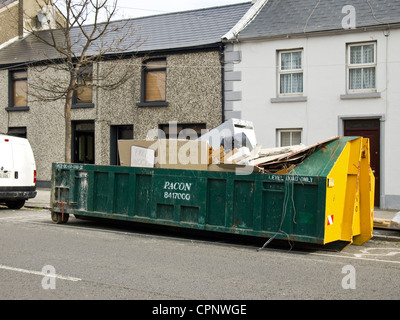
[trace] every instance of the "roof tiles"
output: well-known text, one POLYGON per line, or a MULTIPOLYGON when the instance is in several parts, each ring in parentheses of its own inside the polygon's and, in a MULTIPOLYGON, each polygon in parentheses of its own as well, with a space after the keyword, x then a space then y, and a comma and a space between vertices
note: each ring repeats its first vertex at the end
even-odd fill
MULTIPOLYGON (((117 29, 127 23, 131 24, 135 31, 123 45, 130 48, 123 52, 127 53, 132 52, 151 52, 163 50, 172 50, 206 46, 220 43, 222 36, 232 28, 251 7, 251 2, 246 2, 239 4, 216 7, 158 15, 146 17, 112 22, 110 26, 117 29), (140 46, 136 47, 139 42, 140 46)), ((45 44, 40 42, 35 36, 30 35, 25 38, 14 42, 0 50, 0 65, 21 64, 26 62, 30 62, 53 59, 60 57, 52 48, 45 44)), ((123 31, 119 30, 108 34, 107 36, 103 38, 101 43, 107 45, 117 38, 123 31)), ((80 31, 76 28, 72 31, 71 36, 76 43, 77 52, 79 55, 79 47, 85 42, 80 40, 80 31)), ((61 43, 64 40, 62 32, 58 31, 56 36, 61 43)), ((88 55, 95 54, 97 49, 94 46, 88 53, 88 55)), ((42 36, 49 36, 49 31, 42 31, 42 36)), ((93 28, 89 24, 88 29, 93 28)))
POLYGON ((255 18, 239 35, 239 39, 278 37, 290 35, 326 31, 343 30, 342 21, 350 12, 346 11, 342 12, 343 8, 347 5, 353 6, 355 10, 356 28, 367 27, 390 24, 400 23, 400 0, 394 0, 299 0, 269 0, 260 12, 255 18))

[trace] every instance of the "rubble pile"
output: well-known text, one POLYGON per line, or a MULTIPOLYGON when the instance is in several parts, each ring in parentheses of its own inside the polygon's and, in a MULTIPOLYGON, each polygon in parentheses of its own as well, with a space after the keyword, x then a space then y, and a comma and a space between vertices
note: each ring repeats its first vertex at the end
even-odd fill
POLYGON ((172 139, 119 141, 119 146, 121 165, 126 166, 133 166, 190 170, 227 171, 234 171, 238 168, 243 167, 250 168, 249 172, 271 174, 287 174, 326 143, 338 137, 308 147, 302 144, 292 146, 269 148, 263 148, 257 144, 252 122, 236 119, 230 119, 219 126, 203 134, 196 140, 172 139))
MULTIPOLYGON (((210 147, 209 154, 209 164, 225 164, 253 166, 263 170, 254 171, 257 172, 283 174, 287 174, 324 144, 332 140, 336 139, 336 137, 309 147, 302 144, 292 146, 269 148, 263 148, 255 143, 251 144, 250 139, 245 135, 250 133, 248 132, 235 133, 232 129, 232 136, 220 138, 220 144, 219 148, 210 147)), ((252 125, 246 122, 248 125, 247 130, 252 129, 252 125)), ((213 134, 208 134, 209 138, 213 134)), ((215 130, 219 130, 217 127, 215 130)), ((254 139, 255 142, 255 134, 254 139)))

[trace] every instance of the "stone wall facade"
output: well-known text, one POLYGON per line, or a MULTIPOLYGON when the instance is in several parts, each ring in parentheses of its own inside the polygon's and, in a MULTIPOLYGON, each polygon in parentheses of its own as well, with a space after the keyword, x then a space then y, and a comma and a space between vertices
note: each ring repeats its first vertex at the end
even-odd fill
MULTIPOLYGON (((222 123, 222 82, 221 59, 219 50, 210 49, 201 51, 180 53, 171 53, 157 57, 166 58, 167 63, 166 80, 166 98, 168 106, 152 106, 140 107, 136 104, 141 102, 142 78, 141 65, 143 58, 139 57, 128 60, 120 60, 101 62, 93 67, 94 78, 112 67, 115 78, 127 67, 133 68, 134 76, 117 89, 111 90, 97 89, 93 91, 93 107, 72 109, 72 121, 94 121, 95 126, 95 164, 110 165, 110 127, 117 125, 133 125, 134 133, 134 139, 145 139, 150 130, 157 129, 159 124, 165 124, 172 121, 181 124, 204 123, 208 130, 222 123)), ((31 66, 28 69, 28 102, 29 110, 19 111, 5 111, 9 103, 9 70, 0 70, 0 132, 7 133, 9 127, 26 127, 27 137, 32 146, 36 160, 38 181, 48 183, 51 179, 51 163, 64 161, 64 100, 50 101, 39 101, 30 95, 32 84, 37 83, 39 78, 45 76, 47 71, 49 77, 54 76, 54 69, 31 66)), ((61 82, 67 78, 66 74, 59 73, 56 78, 61 82)))

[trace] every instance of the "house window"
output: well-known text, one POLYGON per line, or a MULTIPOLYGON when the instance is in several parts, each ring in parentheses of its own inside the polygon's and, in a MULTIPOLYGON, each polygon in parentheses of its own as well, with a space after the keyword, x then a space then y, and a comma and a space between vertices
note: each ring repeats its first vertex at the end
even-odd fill
POLYGON ((375 91, 376 89, 376 43, 366 43, 362 44, 352 44, 348 46, 348 93, 375 91))
POLYGON ((16 70, 11 72, 11 107, 26 107, 27 105, 27 94, 28 90, 27 75, 27 70, 16 70))
POLYGON ((88 106, 92 106, 92 77, 93 67, 91 66, 85 66, 87 67, 83 67, 79 70, 78 77, 78 84, 74 94, 74 104, 80 106, 84 105, 88 106))
POLYGON ((295 145, 298 145, 302 143, 302 129, 279 129, 281 130, 277 130, 278 144, 279 147, 283 147, 295 145))
POLYGON ((279 52, 279 95, 282 96, 299 95, 303 93, 303 50, 294 50, 290 51, 283 51, 279 52))
POLYGON ((181 139, 194 140, 201 136, 203 132, 201 131, 206 129, 206 123, 188 124, 178 124, 172 122, 168 124, 160 124, 159 127, 160 131, 159 132, 159 138, 161 139, 165 138, 166 139, 172 138, 173 139, 181 139))
POLYGON ((9 126, 7 135, 23 138, 27 138, 27 128, 25 127, 10 127, 9 126))
POLYGON ((151 105, 156 106, 167 106, 166 97, 166 76, 167 64, 166 59, 154 59, 148 60, 143 64, 142 73, 142 95, 141 102, 138 106, 147 106, 151 105))

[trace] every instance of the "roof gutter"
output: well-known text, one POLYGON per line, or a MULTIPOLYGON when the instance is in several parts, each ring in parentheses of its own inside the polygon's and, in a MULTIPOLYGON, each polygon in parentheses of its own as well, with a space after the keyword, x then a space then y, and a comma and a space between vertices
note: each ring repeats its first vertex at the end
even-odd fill
MULTIPOLYGON (((161 49, 149 50, 133 52, 134 51, 128 52, 110 53, 106 54, 101 57, 102 60, 113 60, 117 58, 126 58, 128 59, 134 56, 138 57, 155 56, 171 54, 175 54, 192 52, 196 52, 213 51, 220 50, 221 41, 218 42, 201 45, 194 46, 190 47, 186 47, 166 49, 161 49)), ((34 60, 24 61, 10 62, 10 61, 3 63, 0 60, 0 68, 5 69, 9 68, 13 68, 17 66, 25 66, 29 65, 32 66, 39 65, 48 64, 49 61, 56 64, 65 62, 65 57, 58 57, 41 60, 34 60)), ((90 57, 90 55, 87 56, 90 57)))
POLYGON ((225 34, 222 38, 223 41, 233 41, 238 40, 239 33, 245 29, 257 16, 259 13, 268 2, 268 0, 255 0, 258 1, 253 4, 253 5, 239 21, 229 32, 225 34))
POLYGON ((394 29, 400 29, 400 23, 395 23, 391 24, 384 25, 366 26, 361 26, 354 29, 342 29, 322 30, 312 31, 304 33, 292 33, 275 35, 267 36, 257 36, 251 37, 241 38, 241 42, 254 41, 268 41, 290 39, 304 38, 311 37, 328 36, 345 34, 354 33, 360 33, 374 31, 382 31, 394 29))

